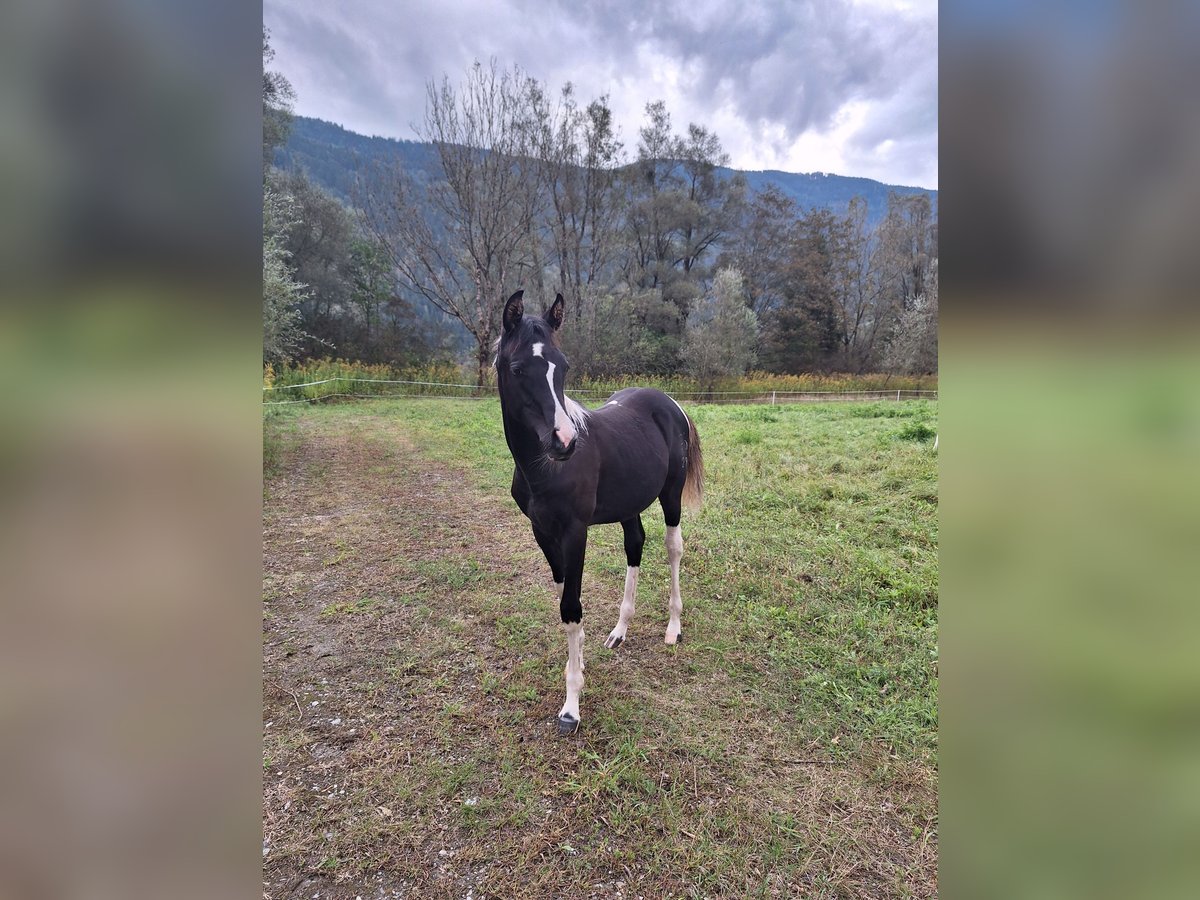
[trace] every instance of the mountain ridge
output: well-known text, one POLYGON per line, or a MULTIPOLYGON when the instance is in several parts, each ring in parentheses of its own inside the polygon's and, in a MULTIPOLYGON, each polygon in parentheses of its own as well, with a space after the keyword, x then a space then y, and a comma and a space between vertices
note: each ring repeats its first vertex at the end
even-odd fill
MULTIPOLYGON (((392 162, 398 160, 410 168, 416 167, 432 174, 436 171, 436 158, 433 145, 424 142, 358 134, 336 123, 309 117, 295 116, 287 142, 276 150, 275 164, 283 169, 300 169, 319 185, 345 202, 353 205, 355 177, 361 162, 392 162)), ((740 173, 752 190, 761 191, 771 184, 796 202, 801 211, 822 207, 836 213, 845 213, 851 199, 858 196, 867 202, 867 223, 874 225, 885 216, 889 192, 907 196, 925 194, 929 197, 936 216, 939 191, 915 186, 888 184, 860 176, 848 176, 825 172, 793 173, 775 169, 741 170, 722 166, 720 171, 728 177, 740 173)))

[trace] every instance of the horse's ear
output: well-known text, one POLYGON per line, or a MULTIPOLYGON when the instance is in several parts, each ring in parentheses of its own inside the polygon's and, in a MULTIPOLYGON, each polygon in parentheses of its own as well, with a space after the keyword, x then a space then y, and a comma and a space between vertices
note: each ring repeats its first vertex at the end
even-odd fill
POLYGON ((559 329, 562 325, 564 313, 564 299, 560 292, 551 306, 544 314, 544 318, 550 325, 555 330, 559 329))
POLYGON ((523 290, 517 290, 507 301, 504 308, 502 318, 503 326, 505 333, 510 332, 521 321, 523 314, 523 290))

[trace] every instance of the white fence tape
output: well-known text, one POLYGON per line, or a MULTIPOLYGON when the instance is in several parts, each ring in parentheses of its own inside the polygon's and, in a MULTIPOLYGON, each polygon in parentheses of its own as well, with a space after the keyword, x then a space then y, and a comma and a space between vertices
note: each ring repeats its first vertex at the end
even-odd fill
MULTIPOLYGON (((905 399, 937 399, 938 390, 900 389, 896 390, 761 391, 696 391, 664 392, 677 399, 706 400, 722 398, 719 402, 732 403, 773 403, 795 400, 889 399, 894 395, 896 402, 905 399)), ((352 384, 385 384, 462 389, 474 391, 478 385, 470 384, 360 378, 349 376, 335 376, 328 379, 297 384, 264 386, 262 391, 283 390, 316 386, 340 381, 352 384)), ((334 392, 317 396, 287 400, 264 401, 263 405, 279 405, 312 402, 338 397, 367 398, 431 397, 445 395, 413 394, 355 394, 343 392, 334 392)), ((571 391, 571 395, 592 395, 609 396, 613 391, 580 389, 571 391)), ((485 386, 484 391, 495 392, 495 386, 485 386)), ((477 396, 464 399, 479 399, 477 396)))

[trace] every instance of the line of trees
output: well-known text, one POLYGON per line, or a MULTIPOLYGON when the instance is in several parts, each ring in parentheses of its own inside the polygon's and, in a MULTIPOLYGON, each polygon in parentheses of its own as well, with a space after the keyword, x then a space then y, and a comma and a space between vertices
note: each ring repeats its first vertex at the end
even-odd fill
MULTIPOLYGON (((864 201, 854 201, 846 214, 800 209, 777 189, 749 194, 741 176, 720 171, 729 162, 717 136, 697 123, 678 134, 663 102, 650 102, 631 158, 619 138, 607 96, 581 101, 570 83, 553 95, 536 78, 493 64, 474 64, 462 82, 430 83, 420 136, 437 150, 438 175, 382 164, 360 172, 354 214, 296 174, 267 173, 264 191, 291 199, 280 246, 300 292, 290 294, 300 336, 281 352, 302 356, 337 352, 371 361, 410 360, 454 352, 447 322, 468 334, 477 380, 485 382, 499 325, 499 299, 520 286, 544 297, 564 293, 570 322, 562 340, 576 370, 595 375, 690 371, 708 385, 755 365, 776 372, 937 371, 937 225, 927 197, 892 196, 880 225, 870 229, 864 201)), ((264 103, 280 109, 279 96, 269 99, 264 79, 264 103)))
POLYGON ((265 28, 263 34, 263 100, 264 220, 263 243, 264 326, 263 361, 274 364, 334 354, 362 362, 407 365, 443 360, 455 353, 455 339, 448 322, 414 306, 395 270, 388 250, 363 225, 361 215, 315 185, 302 172, 283 172, 271 166, 274 150, 288 138, 294 92, 284 76, 267 68, 274 55, 265 28))

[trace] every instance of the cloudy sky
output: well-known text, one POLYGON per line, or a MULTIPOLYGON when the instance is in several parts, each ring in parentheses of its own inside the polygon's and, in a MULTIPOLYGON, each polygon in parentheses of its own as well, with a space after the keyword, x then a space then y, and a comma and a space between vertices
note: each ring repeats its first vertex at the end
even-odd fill
POLYGON ((868 177, 895 184, 937 188, 937 0, 683 0, 443 0, 439 3, 404 0, 264 0, 264 19, 277 54, 273 66, 289 79, 298 93, 296 112, 333 121, 359 133, 413 139, 412 125, 423 119, 427 82, 447 74, 457 81, 475 59, 517 65, 555 91, 569 80, 583 101, 608 93, 627 151, 634 152, 646 102, 665 99, 677 133, 693 121, 716 131, 736 168, 833 173, 868 177))

